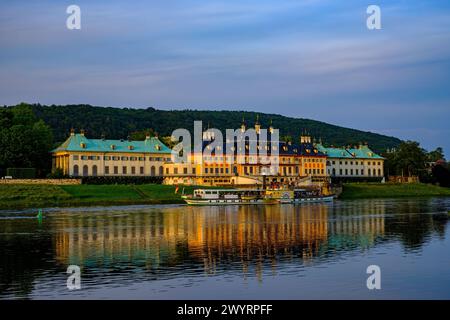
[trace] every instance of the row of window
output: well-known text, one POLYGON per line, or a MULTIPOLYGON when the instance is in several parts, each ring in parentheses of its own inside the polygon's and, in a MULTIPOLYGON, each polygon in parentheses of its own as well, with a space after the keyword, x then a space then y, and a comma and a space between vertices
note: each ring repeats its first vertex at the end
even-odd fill
MULTIPOLYGON (((381 162, 380 161, 376 162, 370 162, 370 161, 366 164, 369 165, 376 165, 380 166, 381 164, 381 162)), ((360 164, 358 161, 355 161, 355 165, 364 165, 364 163, 362 160, 360 164)), ((333 160, 332 163, 334 166, 336 163, 336 161, 333 160)), ((348 161, 344 161, 345 165, 348 165, 348 161)), ((339 164, 342 165, 343 163, 343 161, 339 161, 339 164)), ((353 165, 353 161, 350 161, 350 165, 353 165)))
POLYGON ((322 176, 324 173, 324 169, 305 169, 305 173, 311 175, 321 174, 322 176))
MULTIPOLYGON (((161 157, 140 157, 130 156, 132 157, 124 156, 103 156, 103 160, 108 161, 145 161, 146 159, 149 161, 171 161, 171 158, 161 157)), ((84 155, 78 156, 80 155, 74 155, 72 156, 73 160, 92 160, 97 161, 101 159, 101 157, 100 156, 90 155, 91 156, 84 155)))
MULTIPOLYGON (((360 175, 364 175, 364 169, 358 170, 360 169, 354 169, 356 170, 350 169, 351 170, 347 169, 343 170, 344 169, 339 169, 339 174, 340 176, 344 175, 346 176, 350 175, 351 176, 355 175, 356 176, 360 175), (345 175, 344 173, 345 171, 345 175)), ((371 176, 381 176, 382 174, 381 169, 375 170, 377 169, 368 169, 368 175, 371 176)), ((336 174, 336 170, 334 167, 332 170, 332 175, 335 176, 336 174)))
MULTIPOLYGON (((137 167, 133 166, 129 167, 125 166, 120 167, 118 166, 104 166, 104 175, 115 174, 121 174, 126 175, 128 174, 135 175, 137 174, 144 175, 145 171, 143 166, 137 167)), ((98 174, 98 169, 97 165, 93 165, 90 169, 88 165, 82 166, 82 170, 80 173, 80 167, 77 165, 73 165, 73 175, 76 176, 90 176, 88 175, 97 176, 98 174)), ((150 171, 150 175, 153 176, 159 175, 163 175, 163 167, 161 166, 157 169, 156 167, 152 166, 150 171)))

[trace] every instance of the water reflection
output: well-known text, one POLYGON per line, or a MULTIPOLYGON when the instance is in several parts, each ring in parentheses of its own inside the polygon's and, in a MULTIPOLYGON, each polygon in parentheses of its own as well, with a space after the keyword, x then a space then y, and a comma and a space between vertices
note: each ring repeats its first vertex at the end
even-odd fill
POLYGON ((34 289, 33 284, 38 278, 55 274, 65 276, 64 272, 68 265, 75 264, 82 267, 84 276, 94 279, 93 283, 106 283, 103 274, 115 275, 123 285, 144 280, 157 280, 191 276, 225 276, 230 275, 255 276, 262 282, 265 272, 275 274, 289 268, 319 264, 326 265, 342 256, 353 254, 392 242, 400 242, 406 252, 414 253, 434 236, 445 238, 447 219, 446 211, 450 206, 449 199, 430 199, 426 200, 370 200, 341 202, 300 206, 288 206, 172 207, 128 209, 102 209, 86 212, 62 209, 48 214, 41 225, 33 219, 13 219, 10 213, 0 213, 0 246, 3 252, 0 258, 0 296, 14 296, 25 297, 34 289))

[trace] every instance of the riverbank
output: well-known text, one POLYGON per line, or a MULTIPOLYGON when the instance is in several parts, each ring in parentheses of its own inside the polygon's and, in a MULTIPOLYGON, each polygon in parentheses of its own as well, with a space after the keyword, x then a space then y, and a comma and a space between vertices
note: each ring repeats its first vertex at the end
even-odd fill
POLYGON ((415 197, 450 196, 450 188, 443 188, 438 186, 420 183, 402 184, 384 183, 386 184, 376 183, 349 183, 343 185, 343 191, 339 198, 344 199, 358 199, 381 198, 392 198, 415 197))
MULTIPOLYGON (((146 184, 144 185, 0 185, 0 209, 17 209, 51 207, 86 206, 109 205, 154 204, 181 204, 185 202, 181 199, 182 186, 176 194, 174 186, 154 184, 146 184)), ((450 189, 427 184, 400 184, 358 183, 344 184, 341 199, 388 198, 413 197, 450 196, 450 189)), ((192 193, 195 187, 185 187, 185 193, 192 193)))
MULTIPOLYGON (((176 195, 174 186, 151 184, 144 185, 0 185, 0 209, 18 209, 48 207, 86 206, 103 205, 118 205, 141 204, 180 204, 185 202, 181 198, 182 187, 176 195)), ((192 193, 194 187, 185 187, 185 193, 192 193)))

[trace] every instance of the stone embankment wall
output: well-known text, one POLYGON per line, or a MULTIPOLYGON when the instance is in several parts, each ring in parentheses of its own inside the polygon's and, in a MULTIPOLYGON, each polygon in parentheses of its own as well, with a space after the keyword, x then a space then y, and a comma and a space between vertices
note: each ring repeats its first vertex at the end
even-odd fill
POLYGON ((9 184, 13 185, 22 184, 45 185, 78 185, 82 183, 81 179, 0 179, 0 184, 9 184))

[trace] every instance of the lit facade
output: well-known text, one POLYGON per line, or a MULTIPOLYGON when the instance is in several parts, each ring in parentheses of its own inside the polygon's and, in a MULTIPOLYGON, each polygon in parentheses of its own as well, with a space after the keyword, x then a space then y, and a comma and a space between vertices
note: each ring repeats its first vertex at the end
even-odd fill
POLYGON ((53 159, 53 168, 61 169, 65 175, 76 177, 81 176, 163 176, 163 167, 164 163, 170 161, 171 153, 171 149, 164 145, 158 138, 147 136, 144 141, 119 140, 90 139, 85 136, 83 130, 79 135, 72 131, 70 137, 61 145, 52 151, 53 159))
POLYGON ((374 152, 366 145, 360 145, 354 148, 343 148, 325 147, 321 144, 316 144, 317 149, 321 150, 327 157, 327 174, 332 178, 342 178, 358 180, 359 179, 368 179, 381 180, 384 176, 384 158, 374 152))
MULTIPOLYGON (((256 150, 252 150, 247 140, 241 147, 236 141, 232 147, 233 155, 226 154, 226 141, 223 145, 215 146, 215 150, 207 150, 214 141, 214 136, 208 136, 208 132, 204 132, 204 142, 201 149, 201 153, 192 152, 186 156, 187 160, 182 163, 164 163, 164 184, 210 185, 262 185, 265 178, 267 183, 275 183, 297 185, 305 181, 322 182, 327 181, 326 155, 316 148, 313 144, 310 137, 305 135, 300 137, 299 143, 293 143, 281 141, 271 141, 270 136, 273 131, 273 127, 269 127, 267 140, 260 139, 259 134, 261 127, 257 121, 255 125, 255 132, 257 133, 256 150), (269 170, 268 162, 278 164, 275 172, 269 170), (215 152, 217 148, 221 148, 220 152, 215 152), (246 150, 239 150, 243 146, 246 150)), ((244 122, 239 129, 245 132, 246 127, 244 122)))

